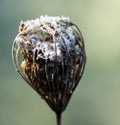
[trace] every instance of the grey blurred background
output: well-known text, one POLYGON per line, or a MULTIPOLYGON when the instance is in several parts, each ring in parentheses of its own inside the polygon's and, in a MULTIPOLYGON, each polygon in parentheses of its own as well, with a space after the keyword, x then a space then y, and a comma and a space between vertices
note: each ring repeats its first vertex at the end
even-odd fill
POLYGON ((55 115, 42 99, 40 98, 38 94, 31 89, 17 73, 14 68, 12 64, 11 55, 11 49, 13 41, 18 32, 18 28, 20 20, 34 19, 42 15, 59 16, 63 15, 68 16, 77 24, 82 32, 85 41, 87 57, 87 62, 85 70, 84 75, 73 96, 66 110, 63 115, 62 120, 63 125, 120 125, 120 1, 118 0, 32 0, 0 0, 0 125, 55 125, 55 115))

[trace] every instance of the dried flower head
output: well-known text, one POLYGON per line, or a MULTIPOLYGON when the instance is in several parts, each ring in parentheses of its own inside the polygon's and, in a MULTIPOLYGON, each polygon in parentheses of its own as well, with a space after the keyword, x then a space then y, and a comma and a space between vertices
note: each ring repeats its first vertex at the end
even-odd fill
POLYGON ((19 33, 15 39, 14 43, 13 44, 13 61, 17 70, 26 82, 44 99, 51 108, 52 110, 56 112, 60 112, 64 111, 69 101, 72 94, 79 82, 83 74, 86 59, 83 38, 80 31, 76 25, 68 18, 64 17, 57 17, 41 16, 41 17, 34 20, 29 20, 25 22, 21 21, 19 28, 19 33))

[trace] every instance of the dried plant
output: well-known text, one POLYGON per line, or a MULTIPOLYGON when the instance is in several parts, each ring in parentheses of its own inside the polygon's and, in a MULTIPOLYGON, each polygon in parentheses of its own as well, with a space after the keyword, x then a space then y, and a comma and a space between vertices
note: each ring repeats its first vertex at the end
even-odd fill
POLYGON ((65 110, 68 103, 83 74, 84 69, 86 60, 86 58, 83 38, 79 29, 69 18, 63 17, 57 17, 41 16, 41 17, 34 20, 29 20, 25 22, 21 21, 19 28, 19 33, 15 39, 13 44, 12 53, 12 57, 14 65, 16 69, 27 83, 43 98, 52 110, 56 113, 57 119, 57 125, 61 125, 61 113, 65 110))

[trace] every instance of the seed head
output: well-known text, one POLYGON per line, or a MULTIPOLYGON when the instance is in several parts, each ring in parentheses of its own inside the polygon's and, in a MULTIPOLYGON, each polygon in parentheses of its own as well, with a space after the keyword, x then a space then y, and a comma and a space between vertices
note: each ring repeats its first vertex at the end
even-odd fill
POLYGON ((76 25, 68 18, 64 17, 57 17, 41 16, 41 17, 34 20, 29 20, 25 22, 21 21, 19 28, 19 33, 15 39, 13 45, 12 55, 13 57, 13 62, 17 70, 26 82, 44 99, 51 108, 52 110, 56 112, 60 111, 64 111, 69 101, 71 96, 79 82, 83 74, 84 69, 86 60, 83 37, 82 36, 80 31, 76 25))

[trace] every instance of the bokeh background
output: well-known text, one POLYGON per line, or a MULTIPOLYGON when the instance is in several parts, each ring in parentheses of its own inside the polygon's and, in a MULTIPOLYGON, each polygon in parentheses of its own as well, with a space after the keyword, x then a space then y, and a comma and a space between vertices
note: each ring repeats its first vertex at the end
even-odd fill
POLYGON ((84 75, 73 96, 66 110, 63 114, 62 121, 63 125, 120 125, 120 1, 118 0, 0 0, 0 125, 55 125, 56 123, 55 115, 46 104, 39 96, 39 95, 30 88, 17 73, 14 68, 12 64, 11 55, 11 51, 12 43, 14 39, 18 32, 18 28, 20 20, 34 19, 41 15, 61 16, 62 15, 69 16, 79 27, 82 32, 85 41, 87 57, 87 62, 85 70, 84 75))

